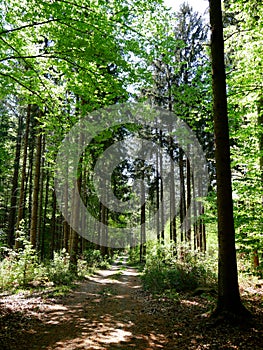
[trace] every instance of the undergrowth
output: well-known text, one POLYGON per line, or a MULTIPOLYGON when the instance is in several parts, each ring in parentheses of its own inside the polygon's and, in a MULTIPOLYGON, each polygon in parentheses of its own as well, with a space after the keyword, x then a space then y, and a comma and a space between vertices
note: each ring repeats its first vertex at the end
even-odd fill
POLYGON ((69 255, 64 249, 59 252, 54 252, 54 256, 53 260, 40 261, 37 252, 25 237, 21 237, 21 246, 24 247, 17 250, 2 248, 4 251, 4 257, 0 262, 0 291, 10 291, 14 292, 23 289, 49 288, 54 290, 59 295, 60 293, 64 294, 73 287, 75 282, 93 273, 96 268, 108 268, 110 264, 110 260, 101 256, 100 251, 91 249, 84 252, 78 262, 78 273, 77 275, 71 272, 69 268, 69 255))
POLYGON ((173 245, 164 245, 157 243, 151 245, 147 245, 147 250, 146 261, 141 278, 145 289, 150 291, 153 293, 166 293, 171 294, 179 292, 193 291, 198 287, 215 287, 216 284, 217 264, 215 257, 210 256, 197 252, 187 250, 183 247, 177 248, 176 253, 173 245))

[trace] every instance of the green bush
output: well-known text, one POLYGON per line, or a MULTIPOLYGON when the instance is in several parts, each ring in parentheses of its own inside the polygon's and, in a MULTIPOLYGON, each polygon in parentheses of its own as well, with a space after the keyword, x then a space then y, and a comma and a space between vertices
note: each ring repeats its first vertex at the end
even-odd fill
POLYGON ((53 282, 55 285, 70 284, 71 284, 76 277, 75 275, 70 272, 69 267, 69 255, 64 249, 59 252, 54 252, 54 256, 53 260, 47 262, 46 266, 46 276, 49 282, 53 282))
POLYGON ((83 259, 91 266, 95 265, 99 265, 102 262, 103 258, 101 254, 100 250, 98 250, 90 248, 90 249, 85 250, 82 255, 83 259))
POLYGON ((155 293, 160 293, 169 290, 173 290, 177 292, 188 291, 194 290, 199 286, 210 286, 216 284, 216 269, 215 267, 216 259, 207 258, 204 254, 184 250, 183 257, 178 258, 174 255, 175 250, 173 245, 162 245, 158 243, 148 247, 147 245, 147 253, 146 262, 142 277, 142 280, 144 288, 155 293))
POLYGON ((71 284, 76 277, 69 272, 69 255, 63 250, 60 252, 55 252, 53 260, 40 263, 38 255, 36 251, 28 240, 22 234, 20 239, 22 247, 16 251, 8 248, 4 248, 5 256, 0 263, 0 290, 15 290, 19 288, 53 285, 71 284))
POLYGON ((101 254, 100 250, 94 249, 95 248, 92 248, 85 250, 82 255, 82 259, 85 260, 89 268, 107 268, 109 267, 112 260, 112 257, 107 256, 103 257, 101 254))
POLYGON ((7 289, 20 286, 25 286, 32 281, 35 277, 38 264, 38 258, 36 253, 29 241, 28 241, 23 237, 20 239, 23 243, 23 248, 21 248, 17 251, 5 248, 5 258, 1 261, 0 266, 0 289, 8 288, 7 289))

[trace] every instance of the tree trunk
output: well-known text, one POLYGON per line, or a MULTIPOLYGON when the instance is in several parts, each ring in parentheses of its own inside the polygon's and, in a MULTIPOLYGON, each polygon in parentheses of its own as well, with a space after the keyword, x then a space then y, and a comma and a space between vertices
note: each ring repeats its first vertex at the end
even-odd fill
MULTIPOLYGON (((66 219, 64 219, 63 224, 63 247, 65 248, 66 252, 69 252, 69 243, 70 231, 70 227, 66 219)), ((66 175, 66 180, 64 189, 64 193, 65 199, 64 197, 65 209, 66 218, 68 215, 68 176, 68 159, 66 159, 67 164, 66 165, 67 172, 66 175)))
POLYGON ((50 175, 49 177, 49 172, 47 169, 46 174, 46 178, 45 193, 44 206, 43 221, 41 239, 41 259, 43 260, 45 256, 45 244, 46 232, 47 214, 49 198, 49 181, 50 175))
POLYGON ((146 253, 146 243, 145 245, 146 239, 146 226, 145 228, 146 213, 145 208, 146 210, 145 203, 145 193, 144 174, 144 169, 141 183, 141 214, 140 221, 141 225, 140 244, 140 262, 144 262, 145 261, 146 253))
POLYGON ((107 208, 102 202, 100 207, 101 209, 101 223, 103 224, 101 227, 101 234, 100 238, 101 240, 100 251, 102 256, 105 257, 108 253, 108 239, 107 234, 108 236, 107 227, 107 216, 108 216, 107 212, 107 208))
POLYGON ((180 215, 181 235, 181 242, 183 243, 185 240, 185 223, 184 223, 186 216, 186 206, 185 189, 185 185, 184 166, 184 158, 183 151, 180 147, 179 152, 179 162, 180 182, 180 215))
MULTIPOLYGON (((162 231, 161 232, 160 236, 163 243, 164 243, 164 231, 165 233, 164 225, 165 227, 164 218, 164 200, 163 181, 163 162, 162 151, 160 154, 160 194, 160 222, 162 231)), ((161 149, 163 146, 163 139, 162 130, 160 130, 160 143, 161 149)))
POLYGON ((210 0, 210 21, 212 33, 211 38, 212 74, 213 100, 214 129, 215 137, 216 180, 217 182, 217 203, 218 221, 219 265, 218 280, 218 294, 217 307, 213 315, 223 315, 228 319, 231 315, 238 316, 249 313, 241 303, 238 282, 237 266, 235 244, 235 231, 234 226, 230 160, 230 149, 227 108, 226 81, 224 59, 224 47, 221 0, 210 0))
POLYGON ((39 200, 40 180, 41 163, 42 145, 42 135, 40 132, 37 137, 36 151, 35 160, 35 166, 34 181, 33 190, 32 211, 31 217, 30 234, 30 241, 32 245, 35 249, 36 246, 37 238, 37 227, 38 219, 37 221, 38 213, 39 200))
MULTIPOLYGON (((26 175, 27 155, 28 151, 28 142, 30 125, 31 111, 31 105, 28 105, 27 110, 26 124, 26 128, 24 137, 23 154, 23 161, 21 173, 21 179, 20 190, 19 201, 17 217, 16 228, 19 229, 19 227, 20 223, 23 218, 24 210, 25 189, 26 175)), ((20 248, 19 247, 19 241, 16 241, 15 246, 16 249, 20 248)))
MULTIPOLYGON (((36 248, 39 252, 40 251, 41 247, 43 224, 43 214, 42 216, 43 210, 43 204, 44 184, 44 172, 45 158, 41 157, 40 171, 39 190, 39 197, 38 212, 38 216, 37 221, 38 219, 37 228, 37 237, 36 248)), ((43 135, 42 139, 42 143, 41 154, 44 154, 45 148, 45 135, 43 135)))
MULTIPOLYGON (((81 155, 79 162, 78 171, 78 175, 74 188, 74 190, 73 207, 71 208, 73 217, 73 227, 79 226, 76 224, 81 220, 79 206, 79 201, 74 199, 78 198, 77 197, 78 193, 81 193, 82 181, 82 168, 83 158, 81 155)), ((78 264, 78 253, 79 247, 78 249, 79 241, 79 234, 72 228, 71 227, 71 232, 70 257, 70 261, 69 268, 72 273, 77 274, 78 264)), ((81 134, 78 141, 80 146, 83 142, 83 137, 81 134)))
POLYGON ((170 161, 170 241, 174 243, 174 247, 176 250, 177 236, 176 227, 175 198, 175 191, 174 172, 174 157, 173 150, 172 137, 170 137, 170 143, 169 147, 170 147, 169 151, 170 161))
POLYGON ((50 254, 49 256, 51 260, 54 258, 55 245, 56 235, 56 194, 54 189, 53 188, 52 197, 52 213, 50 231, 51 236, 50 249, 50 254))
MULTIPOLYGON (((160 183, 159 165, 159 150, 157 147, 156 154, 156 180, 157 178, 156 187, 156 209, 157 213, 156 218, 156 226, 157 240, 160 241, 160 211, 159 213, 160 205, 160 188, 159 181, 160 183)), ((158 129, 156 129, 156 135, 158 135, 158 129)))
POLYGON ((187 196, 187 214, 186 221, 187 219, 186 230, 186 239, 189 245, 190 250, 191 248, 191 206, 191 171, 190 162, 188 158, 187 157, 186 164, 187 171, 186 174, 186 178, 187 196))
MULTIPOLYGON (((30 230, 31 221, 32 209, 32 203, 33 183, 33 176, 34 156, 35 144, 36 138, 35 133, 36 133, 35 129, 35 125, 32 125, 31 135, 29 143, 29 150, 30 148, 29 157, 29 167, 26 179, 26 183, 24 200, 25 204, 28 199, 28 205, 27 212, 25 209, 24 212, 25 218, 27 218, 27 225, 29 232, 30 230)), ((35 121, 35 117, 33 121, 34 123, 35 121)))
POLYGON ((18 123, 18 127, 16 143, 16 147, 14 165, 14 169, 12 181, 11 199, 9 215, 8 220, 8 245, 11 249, 12 248, 15 242, 15 238, 14 234, 15 230, 16 216, 17 195, 18 189, 18 181, 19 169, 20 157, 21 145, 22 131, 23 121, 22 116, 19 116, 18 123))
MULTIPOLYGON (((78 252, 79 236, 77 232, 72 228, 70 230, 70 260, 69 269, 72 273, 77 274, 78 256, 78 252)), ((73 216, 74 224, 80 219, 79 216, 79 208, 78 201, 75 202, 72 213, 73 216)), ((78 189, 78 184, 76 184, 75 187, 74 192, 74 196, 76 197, 78 189)))

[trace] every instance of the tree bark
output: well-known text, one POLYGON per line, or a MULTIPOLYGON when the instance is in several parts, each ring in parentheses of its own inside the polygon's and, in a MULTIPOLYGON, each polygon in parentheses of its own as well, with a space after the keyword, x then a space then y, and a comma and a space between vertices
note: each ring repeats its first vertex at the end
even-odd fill
POLYGON ((41 245, 43 230, 43 214, 42 216, 43 210, 43 205, 44 185, 44 171, 45 159, 42 155, 44 154, 46 142, 44 134, 42 138, 41 158, 40 170, 39 189, 39 200, 38 209, 37 236, 36 248, 39 252, 41 249, 41 245))
POLYGON ((191 214, 192 216, 191 209, 191 171, 190 162, 188 158, 187 157, 186 164, 186 178, 187 196, 187 216, 186 218, 187 222, 186 235, 186 239, 189 245, 190 250, 191 248, 191 214))
MULTIPOLYGON (((74 188, 74 192, 73 205, 71 209, 72 210, 73 220, 73 227, 76 227, 80 220, 81 220, 79 206, 80 203, 77 199, 78 193, 81 194, 82 180, 83 156, 81 156, 79 161, 78 170, 78 174, 74 188)), ((70 251, 70 260, 69 269, 72 273, 77 274, 78 270, 78 264, 79 242, 79 233, 77 232, 72 228, 71 227, 70 234, 71 238, 70 251)), ((78 138, 79 147, 83 142, 83 135, 79 135, 79 140, 78 138)))
POLYGON ((37 221, 38 211, 39 201, 40 179, 41 162, 42 140, 42 135, 40 132, 37 138, 36 151, 35 160, 35 164, 34 185, 33 190, 32 211, 31 217, 30 234, 30 241, 31 243, 34 248, 36 247, 37 237, 37 227, 38 219, 37 221))
POLYGON ((56 235, 56 194, 54 189, 53 188, 52 197, 52 213, 50 231, 51 236, 50 249, 50 254, 49 256, 51 260, 54 258, 55 245, 56 235))
POLYGON ((140 262, 144 262, 145 261, 146 253, 146 243, 145 245, 146 239, 146 229, 145 225, 146 219, 146 214, 145 197, 145 193, 144 174, 144 170, 142 170, 141 192, 141 210, 140 221, 141 225, 140 242, 140 262))
POLYGON ((175 170, 174 169, 174 156, 172 138, 171 136, 169 141, 170 143, 169 147, 170 147, 169 151, 170 161, 170 241, 174 243, 174 249, 176 249, 177 239, 176 223, 175 206, 175 191, 174 174, 175 170))
MULTIPOLYGON (((26 127, 24 138, 23 153, 23 161, 21 173, 20 193, 19 198, 18 212, 17 215, 16 228, 19 229, 19 227, 20 223, 23 218, 24 210, 25 189, 26 175, 27 155, 28 153, 28 142, 30 125, 31 111, 31 105, 29 104, 27 108, 26 127)), ((17 241, 16 241, 15 246, 16 250, 19 246, 19 242, 17 241)))
POLYGON ((186 235, 185 228, 185 222, 184 224, 186 217, 186 208, 185 183, 184 164, 184 158, 183 151, 180 147, 179 152, 179 162, 180 182, 180 215, 181 235, 181 242, 183 243, 185 240, 185 233, 186 235))
POLYGON ((218 296, 217 305, 214 316, 223 315, 228 319, 230 315, 241 316, 244 314, 248 315, 248 311, 244 307, 241 302, 239 290, 235 244, 235 234, 233 212, 232 190, 230 160, 230 147, 227 108, 226 81, 224 58, 224 47, 221 0, 210 0, 210 23, 212 32, 211 39, 212 73, 213 101, 213 112, 214 122, 215 144, 216 174, 217 188, 218 237, 219 251, 218 269, 219 267, 218 278, 218 296))
MULTIPOLYGON (((163 181, 163 162, 162 151, 160 154, 160 186, 159 184, 160 190, 160 222, 162 231, 161 232, 160 236, 163 243, 164 243, 164 234, 165 230, 164 228, 165 224, 164 215, 164 200, 163 181)), ((163 146, 163 137, 162 130, 160 130, 160 143, 161 149, 163 146)))
POLYGON ((14 232, 15 234, 16 214, 17 199, 18 185, 19 168, 20 160, 21 142, 23 121, 22 116, 19 116, 18 122, 18 126, 16 143, 16 147, 14 165, 14 169, 12 181, 11 199, 9 215, 8 220, 8 245, 11 249, 15 243, 15 239, 14 232))
POLYGON ((46 176, 45 193, 44 206, 43 221, 41 239, 41 259, 43 260, 45 256, 45 244, 46 232, 47 214, 49 199, 49 178, 50 180, 49 170, 46 171, 46 176))

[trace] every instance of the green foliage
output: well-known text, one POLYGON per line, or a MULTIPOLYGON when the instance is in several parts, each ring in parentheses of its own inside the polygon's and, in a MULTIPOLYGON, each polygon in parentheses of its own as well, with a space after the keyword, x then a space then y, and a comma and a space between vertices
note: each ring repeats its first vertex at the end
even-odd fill
POLYGON ((153 292, 158 293, 166 291, 182 292, 183 291, 192 291, 199 286, 205 286, 214 284, 216 280, 215 270, 215 259, 209 258, 202 254, 189 251, 184 251, 183 257, 180 259, 174 256, 174 249, 172 245, 166 245, 154 244, 151 248, 147 247, 147 252, 146 263, 142 277, 144 288, 153 292))
POLYGON ((19 286, 26 286, 29 282, 33 281, 36 275, 37 262, 38 258, 30 243, 27 240, 23 239, 24 248, 19 250, 18 252, 11 250, 5 250, 8 254, 0 264, 0 289, 8 288, 15 288, 19 286))
POLYGON ((70 284, 71 284, 76 277, 76 276, 71 273, 69 269, 69 254, 64 250, 60 251, 62 252, 54 252, 54 256, 53 260, 47 262, 43 267, 44 272, 44 276, 42 277, 45 277, 51 282, 55 285, 70 284))
POLYGON ((83 260, 86 262, 88 267, 91 268, 107 268, 109 267, 112 260, 112 258, 107 256, 105 257, 103 257, 100 251, 92 248, 88 248, 90 249, 85 250, 82 255, 83 260))
MULTIPOLYGON (((262 189, 262 141, 262 77, 263 71, 261 62, 263 42, 261 33, 262 25, 262 15, 263 7, 261 2, 251 1, 244 2, 230 0, 226 5, 226 27, 225 31, 226 37, 226 51, 228 78, 227 84, 229 91, 229 116, 231 139, 231 145, 234 203, 234 212, 236 229, 237 247, 240 254, 244 254, 245 259, 252 261, 255 250, 261 258, 262 254, 263 241, 262 228, 262 217, 263 213, 262 198, 263 194, 262 189)), ((254 270, 250 268, 251 273, 254 270)))
POLYGON ((17 252, 13 250, 6 250, 7 255, 5 257, 0 263, 0 290, 16 290, 17 288, 40 287, 38 286, 49 287, 66 284, 70 285, 76 277, 71 274, 68 269, 69 257, 63 250, 61 253, 55 253, 53 261, 49 261, 45 263, 39 263, 39 259, 37 254, 28 240, 23 239, 24 247, 20 249, 17 252))
POLYGON ((103 260, 99 253, 89 254, 85 256, 92 256, 89 261, 81 260, 78 261, 78 276, 70 272, 69 267, 69 255, 64 249, 59 252, 54 252, 54 259, 39 263, 39 258, 36 251, 21 232, 20 238, 20 242, 24 246, 17 251, 11 249, 3 248, 5 256, 0 263, 0 290, 15 290, 19 288, 44 287, 44 288, 61 286, 66 285, 70 288, 77 278, 81 278, 89 274, 94 271, 95 267, 102 266, 108 266, 109 260, 103 260))

